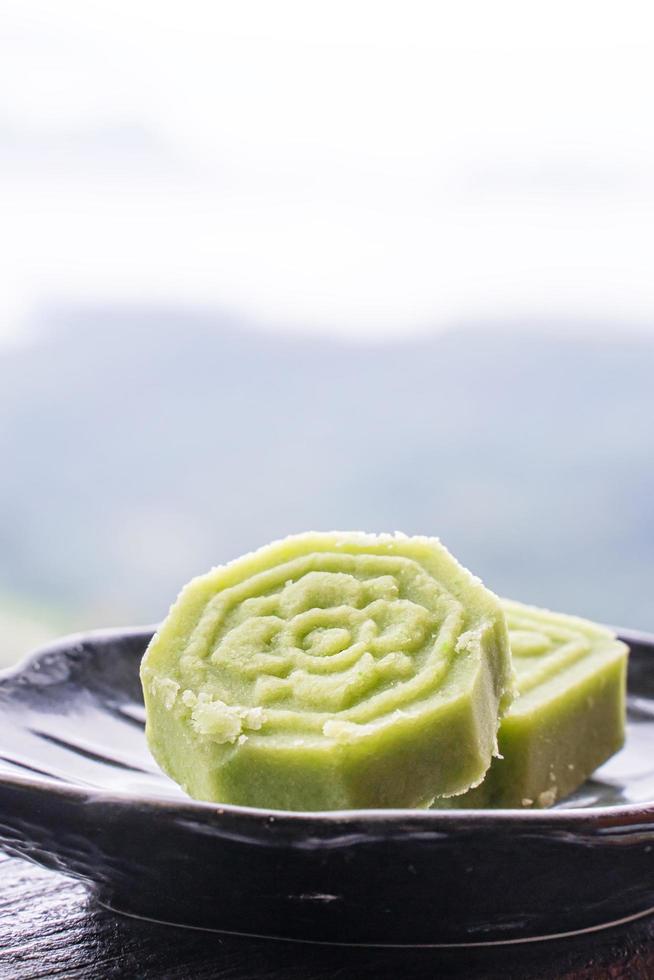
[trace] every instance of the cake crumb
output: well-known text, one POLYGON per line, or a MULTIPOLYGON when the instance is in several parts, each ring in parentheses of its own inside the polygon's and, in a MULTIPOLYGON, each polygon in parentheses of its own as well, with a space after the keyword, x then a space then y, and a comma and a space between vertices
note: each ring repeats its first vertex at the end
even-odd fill
POLYGON ((550 806, 555 802, 557 789, 556 786, 540 793, 538 797, 538 805, 544 808, 550 806))
POLYGON ((213 702, 205 701, 200 697, 192 712, 191 721, 193 729, 198 735, 206 737, 218 744, 234 743, 241 734, 242 722, 239 711, 219 700, 213 702))
POLYGON ((170 710, 173 706, 180 688, 179 684, 169 678, 162 678, 154 676, 151 681, 150 688, 153 696, 157 698, 161 697, 165 709, 170 710))
POLYGON ((245 711, 242 715, 245 727, 251 730, 256 731, 260 730, 266 720, 265 714, 262 708, 259 706, 245 711))

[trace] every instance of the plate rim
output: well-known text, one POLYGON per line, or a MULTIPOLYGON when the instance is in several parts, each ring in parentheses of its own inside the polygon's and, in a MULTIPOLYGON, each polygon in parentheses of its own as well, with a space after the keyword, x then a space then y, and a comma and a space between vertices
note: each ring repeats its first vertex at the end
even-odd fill
MULTIPOLYGON (((368 823, 375 826, 387 824, 390 828, 399 823, 424 824, 435 831, 441 826, 446 829, 461 825, 504 826, 512 824, 559 826, 571 823, 580 829, 586 824, 590 827, 620 825, 632 830, 634 823, 654 824, 654 800, 613 806, 572 807, 564 809, 464 809, 440 810, 409 808, 374 808, 311 811, 264 808, 189 799, 183 800, 141 792, 110 790, 42 777, 5 771, 0 768, 0 785, 60 795, 73 802, 147 806, 177 813, 187 811, 195 815, 230 816, 266 823, 275 822, 333 825, 368 823)), ((85 643, 151 637, 160 627, 156 624, 143 626, 108 627, 70 633, 29 651, 14 664, 0 670, 0 684, 19 677, 46 657, 64 652, 85 643)), ((629 647, 633 644, 650 648, 654 657, 654 633, 630 628, 610 627, 629 647)))

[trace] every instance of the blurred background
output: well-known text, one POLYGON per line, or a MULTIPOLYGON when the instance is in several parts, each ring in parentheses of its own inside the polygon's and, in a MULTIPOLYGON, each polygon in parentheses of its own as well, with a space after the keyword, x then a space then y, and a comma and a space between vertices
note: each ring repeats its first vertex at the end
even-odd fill
POLYGON ((0 0, 0 659, 5 664, 48 636, 72 629, 159 620, 186 578, 281 535, 307 529, 356 528, 436 534, 496 592, 612 623, 654 629, 654 137, 651 121, 654 44, 646 39, 648 4, 587 2, 498 3, 263 2, 205 3, 0 0))

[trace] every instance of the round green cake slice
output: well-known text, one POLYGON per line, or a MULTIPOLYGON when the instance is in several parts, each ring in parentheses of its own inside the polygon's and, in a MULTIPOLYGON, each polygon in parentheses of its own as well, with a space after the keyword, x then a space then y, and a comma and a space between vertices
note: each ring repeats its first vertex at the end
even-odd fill
POLYGON ((499 733, 500 758, 495 758, 482 784, 456 799, 435 800, 436 808, 496 808, 547 807, 572 793, 602 764, 623 746, 625 732, 626 679, 628 648, 607 628, 583 619, 502 599, 508 626, 518 695, 501 722, 499 733))
POLYGON ((184 588, 144 655, 141 669, 150 749, 158 763, 192 798, 277 809, 318 810, 378 807, 427 807, 438 796, 461 794, 481 781, 497 748, 498 721, 512 699, 512 672, 506 623, 499 600, 449 554, 436 538, 317 531, 286 538, 194 579, 184 588))

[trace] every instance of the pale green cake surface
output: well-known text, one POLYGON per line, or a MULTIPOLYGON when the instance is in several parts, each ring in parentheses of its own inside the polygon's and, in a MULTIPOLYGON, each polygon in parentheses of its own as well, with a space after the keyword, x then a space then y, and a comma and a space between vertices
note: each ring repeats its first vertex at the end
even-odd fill
POLYGON ((609 629, 580 618, 556 613, 508 600, 502 600, 508 624, 518 695, 502 720, 499 733, 500 758, 495 758, 481 785, 454 800, 437 800, 434 805, 440 808, 480 807, 505 808, 550 806, 575 790, 604 762, 620 748, 624 741, 626 672, 628 649, 609 629))
POLYGON ((498 722, 512 698, 512 675, 505 619, 498 599, 452 557, 436 538, 317 532, 289 537, 192 580, 181 593, 143 658, 141 674, 145 698, 149 746, 161 767, 193 797, 214 801, 293 810, 427 806, 437 797, 465 792, 484 777, 495 751, 498 722))

